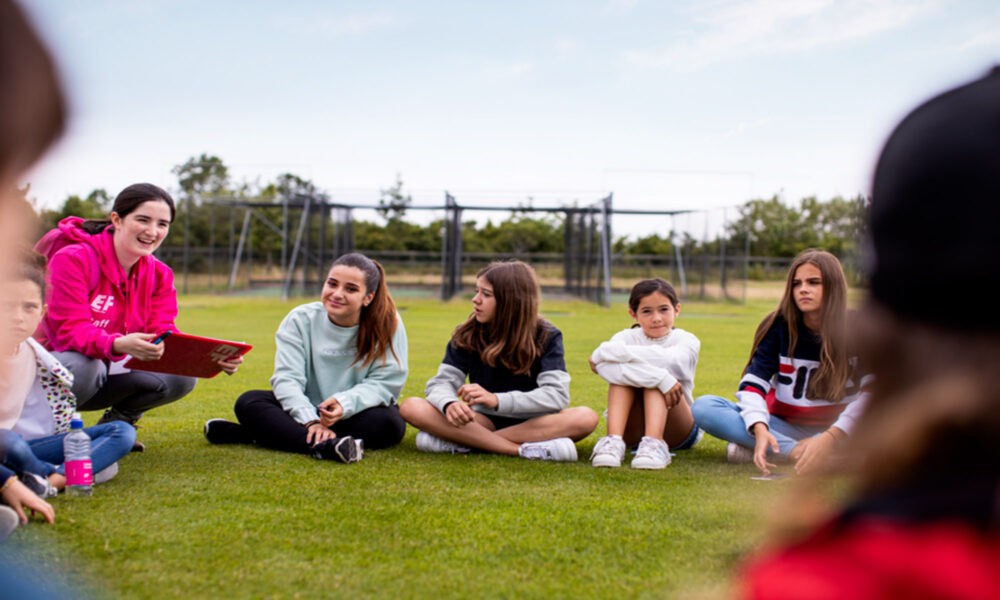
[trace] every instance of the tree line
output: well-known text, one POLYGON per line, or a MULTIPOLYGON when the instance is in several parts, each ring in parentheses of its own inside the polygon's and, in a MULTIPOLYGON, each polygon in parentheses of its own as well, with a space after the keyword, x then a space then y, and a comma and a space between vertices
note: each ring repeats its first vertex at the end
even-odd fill
MULTIPOLYGON (((793 207, 778 197, 751 199, 738 207, 736 217, 725 224, 723 233, 711 240, 697 240, 685 232, 668 232, 637 236, 620 235, 613 238, 613 252, 618 255, 672 255, 677 243, 688 254, 742 254, 780 258, 791 257, 807 247, 821 247, 842 258, 857 255, 867 219, 867 198, 860 196, 849 198, 837 197, 824 201, 808 196, 793 207)), ((170 190, 178 204, 177 216, 164 248, 232 248, 240 232, 227 202, 259 202, 258 214, 275 224, 283 223, 282 200, 305 195, 330 200, 312 181, 288 172, 266 182, 234 182, 224 161, 216 156, 201 153, 173 167, 178 186, 170 190)), ((380 191, 374 206, 378 220, 356 219, 353 224, 354 248, 371 252, 441 252, 442 219, 419 225, 406 219, 413 198, 404 192, 402 179, 398 174, 394 183, 380 191)), ((500 255, 521 255, 535 253, 563 253, 565 242, 563 213, 532 213, 528 210, 515 210, 498 222, 469 220, 462 222, 464 251, 500 255)), ((95 189, 84 195, 69 195, 59 208, 35 209, 40 235, 65 217, 106 218, 115 196, 104 189, 95 189)), ((281 252, 281 240, 265 227, 256 227, 249 242, 255 253, 281 252)), ((26 200, 30 189, 21 190, 26 200)))

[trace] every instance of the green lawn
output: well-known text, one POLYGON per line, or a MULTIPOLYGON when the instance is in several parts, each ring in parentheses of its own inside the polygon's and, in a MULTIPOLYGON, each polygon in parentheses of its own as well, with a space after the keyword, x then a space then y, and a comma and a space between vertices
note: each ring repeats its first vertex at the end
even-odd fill
MULTIPOLYGON (((763 517, 788 482, 752 482, 753 466, 725 464, 723 442, 707 437, 696 449, 680 453, 665 471, 594 470, 586 459, 606 424, 578 445, 581 460, 575 464, 538 462, 486 455, 451 456, 417 453, 412 427, 399 447, 370 453, 357 465, 343 465, 243 446, 210 446, 201 434, 204 421, 213 417, 232 417, 232 402, 245 389, 267 387, 273 359, 273 333, 283 315, 298 302, 239 297, 183 296, 179 327, 192 333, 245 340, 255 345, 240 373, 201 381, 192 396, 147 414, 138 433, 148 451, 124 458, 118 478, 95 489, 92 498, 56 497, 57 524, 22 527, 7 543, 31 545, 45 566, 89 587, 92 594, 116 598, 301 597, 458 598, 494 597, 565 598, 717 597, 726 593, 729 575, 739 557, 761 539, 763 517)), ((733 394, 757 322, 772 302, 743 305, 685 303, 677 324, 703 340, 695 393, 733 394)), ((623 301, 610 309, 582 302, 544 299, 541 309, 564 333, 573 404, 604 410, 606 388, 585 361, 593 347, 630 323, 623 301)), ((410 376, 403 395, 422 394, 424 383, 436 370, 452 328, 469 313, 468 298, 447 303, 400 296, 400 308, 410 339, 410 376)), ((84 413, 89 425, 99 413, 84 413)))

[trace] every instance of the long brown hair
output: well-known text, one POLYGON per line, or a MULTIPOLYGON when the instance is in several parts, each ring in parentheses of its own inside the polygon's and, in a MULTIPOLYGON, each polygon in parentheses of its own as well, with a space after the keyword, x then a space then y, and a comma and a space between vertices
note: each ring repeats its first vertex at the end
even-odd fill
POLYGON ((458 348, 477 353, 486 365, 495 367, 498 363, 515 374, 528 374, 535 360, 540 356, 549 333, 547 323, 538 315, 540 291, 536 276, 532 267, 521 261, 495 261, 479 271, 475 277, 484 279, 493 286, 496 308, 493 318, 487 323, 479 323, 472 315, 455 329, 452 336, 452 343, 458 348))
POLYGON ((823 250, 812 248, 804 251, 795 257, 788 270, 783 295, 777 308, 763 319, 755 334, 747 368, 760 343, 779 315, 783 317, 789 327, 789 356, 793 355, 799 336, 799 328, 803 321, 803 314, 794 301, 793 281, 798 268, 809 263, 821 271, 823 291, 820 313, 821 336, 820 367, 809 379, 807 392, 811 398, 838 401, 842 399, 852 372, 845 333, 847 317, 847 284, 841 263, 834 255, 823 250))
POLYGON ((330 268, 341 265, 357 268, 365 275, 365 295, 375 292, 372 301, 366 306, 362 306, 359 324, 357 349, 358 353, 355 362, 367 366, 377 359, 385 362, 387 352, 391 352, 398 363, 399 359, 392 344, 392 340, 398 326, 396 308, 385 281, 384 269, 380 263, 360 253, 348 253, 338 258, 332 263, 330 268))

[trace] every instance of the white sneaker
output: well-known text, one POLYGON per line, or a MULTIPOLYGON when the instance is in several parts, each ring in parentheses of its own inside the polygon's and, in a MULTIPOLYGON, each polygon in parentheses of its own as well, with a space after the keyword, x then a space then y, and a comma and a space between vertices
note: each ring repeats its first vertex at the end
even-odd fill
POLYGON ((665 441, 647 436, 644 436, 640 442, 635 456, 631 462, 631 467, 635 469, 663 469, 670 464, 671 458, 668 446, 665 441))
POLYGON ((577 450, 573 441, 567 437, 562 437, 549 440, 537 442, 525 442, 520 445, 518 452, 521 457, 534 460, 546 460, 564 462, 575 462, 577 459, 577 450))
POLYGON ((431 434, 424 431, 419 431, 416 436, 416 445, 417 449, 424 452, 439 453, 462 454, 470 453, 471 449, 453 442, 439 438, 431 434))
POLYGON ((727 446, 726 457, 728 463, 739 464, 752 463, 754 459, 753 455, 753 451, 730 441, 727 446))
POLYGON ((606 436, 599 439, 592 452, 590 459, 593 467, 610 467, 615 468, 620 467, 625 454, 626 448, 624 442, 620 436, 606 436))
POLYGON ((114 478, 118 474, 119 468, 118 463, 116 462, 95 474, 93 478, 93 482, 95 485, 104 483, 114 478))

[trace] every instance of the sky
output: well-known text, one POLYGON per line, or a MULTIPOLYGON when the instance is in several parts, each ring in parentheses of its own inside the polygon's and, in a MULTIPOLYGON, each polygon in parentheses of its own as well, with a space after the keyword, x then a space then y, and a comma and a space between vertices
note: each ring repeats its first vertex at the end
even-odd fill
MULTIPOLYGON (((65 136, 25 178, 39 207, 55 207, 69 196, 103 188, 113 196, 128 184, 146 180, 176 192, 173 167, 203 153, 221 157, 236 182, 267 183, 286 171, 311 180, 335 201, 372 205, 399 177, 416 205, 440 205, 447 191, 463 206, 589 205, 612 193, 616 209, 685 211, 729 215, 746 200, 778 196, 793 206, 809 195, 824 200, 865 194, 881 144, 902 116, 933 94, 976 77, 1000 62, 1000 3, 993 0, 508 0, 504 2, 435 1, 21 0, 59 64, 72 109, 65 136)), ((616 234, 639 234, 664 226, 659 216, 616 219, 616 234)))

